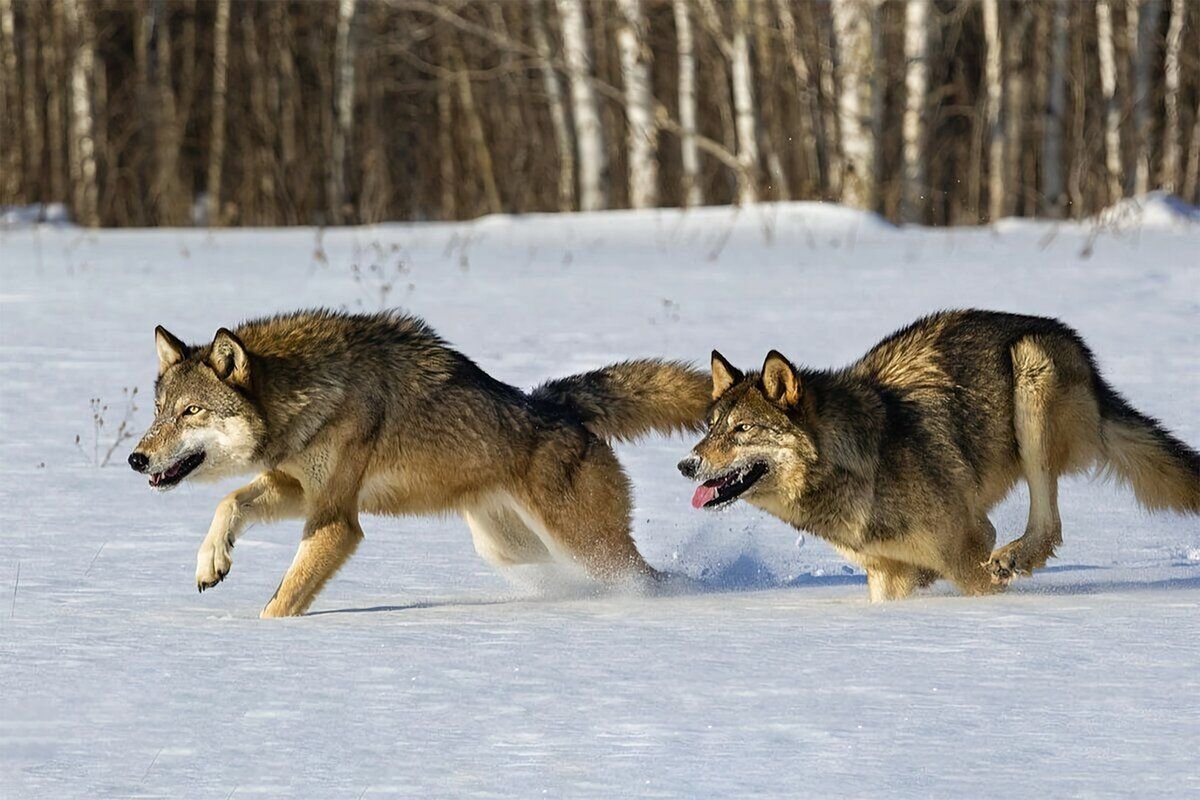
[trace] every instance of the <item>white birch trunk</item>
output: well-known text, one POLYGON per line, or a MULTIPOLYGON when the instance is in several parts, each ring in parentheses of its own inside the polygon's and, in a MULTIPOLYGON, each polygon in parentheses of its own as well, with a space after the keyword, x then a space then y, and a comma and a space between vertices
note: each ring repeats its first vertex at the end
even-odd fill
POLYGON ((832 0, 831 8, 834 40, 837 48, 836 71, 839 79, 838 114, 844 170, 842 181, 842 202, 852 207, 867 210, 875 210, 875 151, 873 87, 876 55, 873 51, 873 0, 832 0))
POLYGON ((1179 103, 1180 77, 1180 52, 1186 7, 1185 0, 1172 0, 1171 16, 1166 41, 1164 80, 1165 91, 1164 102, 1165 110, 1161 186, 1167 192, 1175 192, 1178 185, 1180 160, 1180 126, 1179 103))
POLYGON ((1066 77, 1068 42, 1068 24, 1067 17, 1070 0, 1055 0, 1051 9, 1051 55, 1044 115, 1041 172, 1042 191, 1048 214, 1056 217, 1062 214, 1065 203, 1065 193, 1063 153, 1063 131, 1066 101, 1066 77))
POLYGON ((757 176, 759 159, 757 123, 755 115, 753 88, 754 77, 751 65, 750 44, 747 30, 750 20, 749 0, 736 0, 733 15, 733 33, 731 45, 731 79, 738 145, 738 155, 742 173, 739 182, 739 204, 758 202, 758 183, 757 176))
POLYGON ((207 222, 209 226, 221 226, 221 190, 225 135, 225 120, 229 34, 230 0, 218 0, 214 29, 214 50, 211 124, 207 171, 206 206, 207 222))
POLYGON ((1134 183, 1134 193, 1143 194, 1150 190, 1150 139, 1152 118, 1150 112, 1151 63, 1156 53, 1155 40, 1161 6, 1159 0, 1130 0, 1127 10, 1130 52, 1134 54, 1134 76, 1133 127, 1136 144, 1136 159, 1134 183))
POLYGON ((904 182, 902 196, 902 220, 913 224, 922 221, 927 199, 927 178, 925 165, 926 111, 929 76, 928 62, 931 0, 909 0, 906 9, 905 30, 906 86, 906 102, 902 128, 903 144, 904 182))
POLYGON ((1190 154, 1188 160, 1183 186, 1181 194, 1184 199, 1193 204, 1200 203, 1200 101, 1198 101, 1193 119, 1193 126, 1189 148, 1190 154))
POLYGON ((985 120, 987 132, 988 172, 988 216, 990 221, 994 222, 1003 216, 1006 196, 1005 175, 1006 155, 1004 130, 1002 116, 1003 81, 1002 74, 1002 51, 999 18, 999 0, 983 0, 984 31, 986 52, 985 57, 985 120))
POLYGON ((699 182, 699 157, 696 139, 697 126, 696 71, 693 34, 688 0, 673 0, 678 56, 678 75, 679 120, 682 131, 680 138, 684 207, 696 207, 703 204, 702 188, 699 182))
POLYGON ((801 111, 797 145, 801 148, 807 173, 822 193, 828 190, 828 163, 825 151, 826 145, 819 99, 798 38, 797 23, 791 7, 791 0, 775 0, 775 9, 779 20, 780 32, 796 84, 796 88, 801 111))
POLYGON ((1121 154, 1120 111, 1116 94, 1117 72, 1113 23, 1110 0, 1096 0, 1095 8, 1097 25, 1098 53, 1101 83, 1105 104, 1104 128, 1105 156, 1109 201, 1113 202, 1122 196, 1123 171, 1121 154))
POLYGON ((70 89, 70 128, 69 165, 71 174, 74 211, 80 224, 90 228, 99 226, 98 205, 97 164, 95 142, 95 122, 92 104, 91 84, 94 67, 94 44, 92 40, 90 21, 84 16, 90 11, 80 7, 79 0, 65 0, 66 21, 75 47, 71 70, 70 89))
POLYGON ((651 52, 646 41, 646 23, 640 0, 618 0, 620 23, 616 37, 620 55, 628 131, 629 194, 630 207, 637 209, 658 207, 658 132, 654 114, 654 100, 651 83, 651 52))
POLYGON ((335 87, 335 124, 333 128, 328 191, 331 220, 334 224, 341 224, 344 220, 343 210, 347 200, 345 170, 348 147, 353 131, 353 109, 355 74, 355 57, 352 33, 357 0, 339 0, 335 47, 336 80, 335 87))
POLYGON ((570 123, 558 75, 553 65, 553 57, 544 17, 545 9, 542 0, 537 0, 531 10, 532 31, 535 47, 539 56, 539 66, 548 100, 551 119, 554 130, 559 162, 558 204, 560 211, 572 211, 575 206, 575 145, 572 138, 570 123))
POLYGON ((564 52, 570 84, 578 150, 580 207, 584 211, 602 210, 608 206, 608 167, 599 107, 592 84, 592 64, 582 0, 556 0, 562 26, 564 52))

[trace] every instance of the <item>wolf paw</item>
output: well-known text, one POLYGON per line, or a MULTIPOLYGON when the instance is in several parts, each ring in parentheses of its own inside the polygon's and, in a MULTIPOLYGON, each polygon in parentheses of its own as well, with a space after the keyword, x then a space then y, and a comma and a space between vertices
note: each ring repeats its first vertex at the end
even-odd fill
POLYGON ((210 537, 205 539, 197 554, 196 584, 199 592, 217 585, 225 578, 231 567, 231 552, 232 546, 225 537, 214 538, 210 537))
POLYGON ((1029 570, 1020 565, 1017 552, 1006 547, 994 552, 988 561, 982 562, 981 566, 990 574, 992 585, 1007 586, 1020 575, 1029 574, 1029 570))

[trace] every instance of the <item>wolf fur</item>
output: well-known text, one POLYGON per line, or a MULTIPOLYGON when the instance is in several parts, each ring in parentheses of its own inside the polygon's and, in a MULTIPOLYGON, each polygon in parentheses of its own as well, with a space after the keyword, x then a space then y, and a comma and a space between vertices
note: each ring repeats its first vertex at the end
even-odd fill
POLYGON ((359 513, 403 515, 459 511, 467 522, 478 554, 496 567, 559 560, 577 563, 598 580, 608 582, 657 574, 640 556, 630 535, 630 484, 606 440, 635 438, 649 431, 699 430, 711 391, 708 374, 679 363, 656 360, 629 361, 551 382, 528 393, 500 382, 451 347, 419 319, 397 313, 354 315, 316 309, 247 322, 232 330, 220 329, 209 346, 188 346, 161 327, 155 331, 159 360, 155 420, 129 459, 158 488, 170 488, 186 478, 217 478, 239 473, 260 472, 252 482, 228 495, 219 505, 197 556, 196 583, 201 592, 221 582, 229 574, 233 545, 249 523, 305 517, 304 534, 293 562, 261 616, 300 615, 363 539, 359 513))
POLYGON ((1077 333, 1055 319, 965 309, 932 314, 885 338, 855 364, 833 371, 798 368, 774 350, 766 358, 761 371, 743 374, 716 352, 712 356, 713 394, 706 435, 679 465, 685 476, 702 481, 692 504, 713 509, 742 499, 824 539, 866 570, 871 600, 901 598, 943 576, 968 595, 992 592, 1045 565, 1062 539, 1057 497, 1059 476, 1097 468, 1130 486, 1139 502, 1148 509, 1200 514, 1200 455, 1153 419, 1135 410, 1102 378, 1091 352, 1077 333), (1008 494, 1019 478, 1029 484, 1030 506, 1024 535, 997 549, 988 511, 1008 494))

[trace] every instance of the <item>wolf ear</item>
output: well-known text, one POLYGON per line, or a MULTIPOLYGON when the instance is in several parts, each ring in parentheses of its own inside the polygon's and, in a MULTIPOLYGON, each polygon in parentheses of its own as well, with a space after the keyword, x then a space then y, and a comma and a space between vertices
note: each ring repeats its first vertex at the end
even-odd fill
POLYGON ((215 335, 208 358, 208 364, 220 379, 237 386, 248 388, 250 384, 249 363, 249 356, 241 340, 226 328, 220 328, 215 335))
POLYGON ((790 407, 797 405, 802 391, 799 378, 792 364, 778 351, 772 350, 766 357, 762 370, 762 384, 764 393, 767 399, 781 406, 790 407))
POLYGON ((155 329, 156 347, 159 360, 159 376, 163 375, 170 367, 184 360, 188 354, 188 348, 183 342, 166 330, 163 326, 159 325, 155 329))
POLYGON ((713 349, 711 358, 712 380, 712 399, 716 400, 732 386, 744 379, 743 373, 733 366, 717 351, 713 349))

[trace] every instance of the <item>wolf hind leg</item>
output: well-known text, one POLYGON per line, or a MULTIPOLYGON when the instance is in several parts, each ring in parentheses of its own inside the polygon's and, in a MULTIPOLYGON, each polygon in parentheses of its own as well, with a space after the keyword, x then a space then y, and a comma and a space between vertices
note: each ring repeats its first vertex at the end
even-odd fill
POLYGON ((630 533, 631 502, 628 481, 610 446, 589 434, 580 452, 577 441, 568 448, 563 441, 542 450, 530 466, 527 480, 514 489, 515 509, 527 527, 539 535, 549 554, 579 564, 591 577, 606 583, 614 583, 635 576, 659 578, 660 574, 646 563, 636 547, 630 533))
POLYGON ((336 513, 319 520, 309 519, 303 537, 292 563, 272 598, 260 614, 262 618, 297 616, 304 613, 326 583, 353 553, 363 538, 363 533, 354 513, 336 513))
MULTIPOLYGON (((1074 399, 1082 393, 1064 385, 1069 376, 1060 374, 1059 366, 1037 340, 1025 339, 1012 346, 1015 379, 1014 430, 1021 470, 1028 486, 1030 505, 1025 533, 1017 539, 995 550, 988 559, 986 567, 994 584, 1008 584, 1018 575, 1027 574, 1044 566, 1062 540, 1060 518, 1057 499, 1058 477, 1066 469, 1083 460, 1082 454, 1071 451, 1090 451, 1090 436, 1082 429, 1073 437, 1076 428, 1088 427, 1082 417, 1088 416, 1087 404, 1074 399)), ((1093 428, 1098 431, 1098 417, 1093 428)))
POLYGON ((871 603, 902 599, 911 595, 916 589, 928 586, 938 579, 938 573, 930 569, 886 558, 873 558, 865 562, 867 575, 869 595, 871 603))
POLYGON ((487 502, 462 510, 463 516, 471 532, 473 543, 477 552, 483 559, 496 568, 501 568, 524 564, 546 563, 553 560, 551 554, 537 534, 526 525, 517 511, 503 498, 490 498, 487 502))

